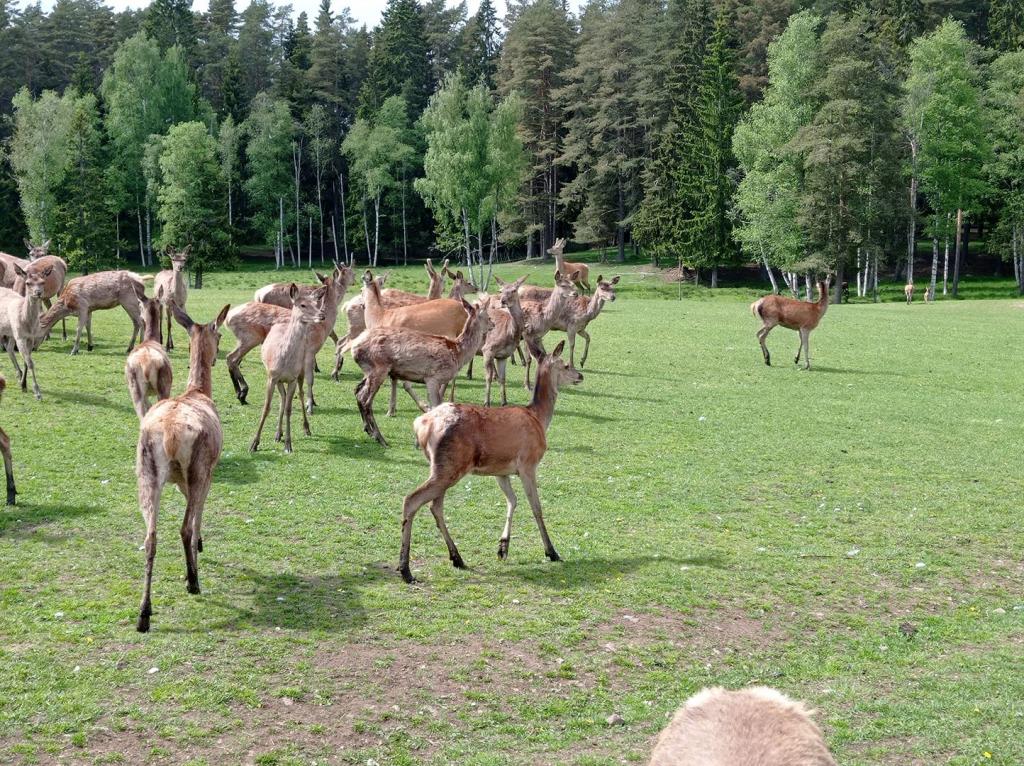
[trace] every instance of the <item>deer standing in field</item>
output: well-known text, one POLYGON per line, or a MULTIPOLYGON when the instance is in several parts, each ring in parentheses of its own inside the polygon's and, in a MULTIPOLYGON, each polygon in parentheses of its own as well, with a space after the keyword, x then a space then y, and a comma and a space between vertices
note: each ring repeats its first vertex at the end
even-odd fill
POLYGON ((168 248, 168 254, 171 264, 171 269, 161 271, 154 277, 154 294, 160 293, 163 297, 159 300, 159 320, 162 325, 164 312, 166 312, 167 332, 166 347, 168 351, 174 348, 172 336, 172 314, 169 306, 172 301, 182 309, 186 306, 188 286, 184 269, 191 246, 189 245, 179 252, 172 248, 168 248))
POLYGON ((544 302, 521 301, 525 319, 523 338, 529 351, 526 360, 526 370, 524 386, 528 391, 531 387, 530 378, 531 357, 539 360, 545 354, 541 339, 560 320, 565 307, 579 296, 576 286, 578 272, 566 276, 559 271, 555 272, 555 287, 544 302))
POLYGON ((554 258, 556 262, 556 273, 569 274, 579 273, 574 282, 579 289, 585 289, 589 292, 591 289, 589 282, 589 268, 587 264, 566 261, 563 257, 563 252, 566 245, 566 238, 558 238, 555 243, 548 251, 554 258))
POLYGON ((407 583, 414 582, 409 563, 412 526, 415 515, 424 504, 430 503, 431 512, 447 546, 450 558, 456 569, 466 567, 446 527, 443 506, 446 492, 467 474, 494 476, 507 500, 506 522, 498 545, 498 557, 507 558, 513 514, 518 502, 509 477, 517 474, 522 482, 542 538, 546 556, 552 561, 560 560, 545 527, 537 486, 537 466, 547 450, 546 433, 552 420, 559 387, 568 384, 576 385, 583 380, 582 374, 566 364, 561 355, 565 344, 562 340, 551 355, 545 356, 539 364, 537 384, 530 405, 494 408, 465 404, 443 404, 418 417, 413 426, 418 445, 430 462, 430 477, 406 497, 403 504, 400 572, 407 583))
MULTIPOLYGON (((303 381, 306 373, 308 337, 316 324, 324 324, 325 314, 323 308, 326 286, 305 295, 293 284, 289 292, 293 302, 288 321, 273 325, 262 345, 261 355, 267 374, 267 385, 264 404, 255 435, 250 445, 250 452, 255 452, 259 447, 262 431, 272 403, 275 387, 280 395, 280 414, 274 441, 281 441, 284 437, 284 452, 290 454, 292 450, 291 429, 291 415, 296 385, 299 389, 301 402, 303 381)), ((307 436, 311 435, 306 409, 302 406, 303 430, 307 436)))
POLYGON ((384 447, 388 446, 375 421, 372 408, 374 398, 385 378, 399 379, 422 412, 428 409, 418 400, 409 382, 425 383, 431 408, 441 403, 446 386, 453 382, 458 372, 475 354, 491 325, 490 317, 485 307, 475 308, 463 299, 462 305, 466 316, 464 328, 456 340, 403 327, 372 327, 363 332, 352 345, 353 359, 364 372, 364 377, 355 390, 357 403, 364 423, 364 430, 384 447))
MULTIPOLYGON (((254 295, 254 301, 273 304, 290 310, 292 305, 289 292, 291 283, 272 283, 257 290, 254 295)), ((314 272, 319 284, 313 285, 299 285, 300 292, 311 292, 323 285, 327 285, 331 278, 318 272, 314 272)), ((353 273, 351 267, 334 260, 335 273, 340 270, 349 274, 353 273)), ((329 336, 336 345, 338 338, 332 323, 329 336)), ((349 279, 345 287, 351 286, 353 279, 349 279)))
POLYGON ((926 288, 924 294, 923 299, 925 303, 933 302, 935 299, 934 288, 930 283, 926 288))
POLYGON ((42 323, 46 331, 59 320, 71 315, 77 315, 78 325, 75 340, 70 353, 74 355, 79 353, 81 336, 84 327, 87 334, 87 350, 92 351, 91 316, 94 311, 110 309, 120 305, 133 321, 133 334, 126 353, 131 353, 137 338, 142 336, 143 328, 140 300, 145 297, 144 278, 132 272, 117 270, 98 272, 69 280, 51 309, 43 316, 42 323))
POLYGON ((648 766, 836 766, 819 728, 812 719, 813 712, 774 689, 766 687, 753 687, 737 691, 728 691, 718 687, 704 689, 687 701, 660 735, 648 766))
MULTIPOLYGON (((49 267, 51 270, 45 280, 43 294, 43 304, 47 309, 51 309, 51 299, 58 295, 63 288, 67 270, 67 263, 61 258, 47 253, 50 242, 48 239, 39 246, 34 246, 26 239, 25 244, 28 250, 29 262, 24 268, 26 273, 43 272, 49 267)), ((16 276, 15 282, 12 289, 24 296, 24 279, 16 276)), ((62 318, 62 339, 67 341, 66 321, 62 318)))
POLYGON ((170 311, 188 333, 190 341, 189 377, 183 395, 158 401, 141 420, 136 465, 139 504, 146 526, 146 559, 144 589, 137 626, 139 633, 150 629, 152 576, 157 542, 156 530, 162 489, 168 481, 173 482, 186 498, 186 508, 180 532, 186 559, 187 591, 193 594, 200 593, 198 574, 198 553, 202 551, 202 515, 212 481, 212 473, 221 456, 223 436, 219 415, 212 399, 212 368, 216 360, 221 328, 230 307, 225 305, 214 321, 207 324, 197 324, 173 302, 170 311))
MULTIPOLYGON (((9 289, 14 289, 17 277, 15 266, 25 269, 31 264, 30 260, 20 258, 4 252, 0 252, 0 264, 3 268, 0 271, 0 287, 5 287, 9 289)), ((49 244, 49 239, 43 244, 46 248, 49 244)))
MULTIPOLYGON (((590 297, 580 296, 568 302, 562 314, 551 329, 565 331, 567 335, 570 357, 570 365, 575 367, 574 356, 575 339, 577 334, 585 339, 584 351, 581 359, 580 368, 584 367, 589 351, 590 337, 585 328, 601 313, 606 302, 616 301, 615 285, 620 281, 619 275, 606 282, 600 274, 597 278, 597 288, 590 297)), ((531 301, 547 300, 551 292, 550 288, 531 287, 520 290, 521 298, 531 301)))
POLYGON ((488 309, 493 327, 488 333, 478 354, 483 357, 485 368, 485 406, 491 407, 491 391, 494 380, 498 379, 500 384, 502 405, 507 405, 506 369, 508 360, 515 352, 521 339, 525 324, 525 318, 519 298, 519 291, 526 278, 525 276, 511 283, 507 283, 495 276, 500 289, 498 296, 500 307, 492 305, 488 309))
MULTIPOLYGON (((148 397, 152 394, 159 401, 170 397, 173 376, 171 362, 162 344, 162 307, 165 303, 164 285, 157 285, 153 299, 141 298, 144 327, 143 341, 128 355, 125 365, 125 377, 134 408, 139 418, 144 417, 150 407, 148 397)), ((172 313, 168 307, 168 317, 172 313)))
POLYGON ((805 357, 805 369, 810 369, 809 334, 817 326, 829 306, 828 289, 828 280, 822 281, 818 280, 819 300, 812 303, 778 295, 768 295, 751 304, 751 312, 764 323, 757 334, 766 365, 770 366, 770 354, 765 342, 770 331, 777 325, 798 331, 801 343, 794 363, 799 363, 802 351, 805 357))
POLYGON ((908 305, 912 303, 915 291, 915 287, 913 283, 907 283, 904 288, 905 297, 908 305))
MULTIPOLYGON (((10 439, 4 430, 0 427, 0 453, 2 453, 6 477, 6 504, 12 506, 16 504, 16 496, 17 492, 13 472, 13 463, 12 454, 10 448, 10 439)), ((2 374, 0 374, 0 394, 2 394, 6 387, 6 381, 2 374)))
MULTIPOLYGON (((435 269, 431 260, 427 259, 425 266, 429 280, 428 292, 426 296, 393 288, 383 289, 387 274, 377 278, 382 306, 386 308, 394 308, 422 303, 441 298, 444 291, 444 278, 447 271, 449 260, 445 258, 440 270, 435 269)), ((348 324, 347 336, 336 342, 336 352, 335 367, 331 376, 333 380, 338 380, 344 359, 344 355, 349 349, 351 344, 367 327, 365 316, 365 296, 361 294, 348 302, 343 308, 348 324)))
POLYGON ((13 265, 17 276, 24 281, 24 296, 7 288, 0 288, 0 337, 7 337, 6 348, 19 378, 22 390, 27 392, 27 378, 31 371, 34 394, 37 400, 42 399, 36 376, 32 353, 40 340, 47 332, 42 326, 41 315, 42 296, 52 267, 47 267, 40 271, 27 272, 18 265, 13 265), (20 368, 14 350, 16 345, 25 365, 24 370, 20 368))

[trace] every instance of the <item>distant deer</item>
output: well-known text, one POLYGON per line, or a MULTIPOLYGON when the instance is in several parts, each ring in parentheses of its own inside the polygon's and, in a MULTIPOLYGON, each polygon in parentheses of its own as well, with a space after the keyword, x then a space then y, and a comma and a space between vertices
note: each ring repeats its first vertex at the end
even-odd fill
POLYGON ((912 303, 915 291, 915 287, 913 283, 907 283, 904 288, 905 297, 908 305, 912 303))
POLYGON ((418 417, 413 426, 417 443, 430 462, 430 477, 406 497, 403 504, 400 572, 407 583, 414 582, 409 563, 412 527, 415 515, 424 504, 429 503, 436 523, 446 543, 451 561, 456 568, 466 567, 446 527, 443 506, 446 492, 469 473, 494 476, 507 500, 506 522, 499 542, 498 555, 503 560, 508 554, 512 519, 518 501, 509 477, 519 475, 530 503, 543 543, 546 556, 552 561, 559 561, 559 556, 551 542, 544 523, 537 485, 537 466, 547 450, 546 432, 552 420, 559 387, 566 384, 577 384, 583 380, 582 374, 568 366, 561 358, 563 341, 539 364, 537 384, 530 405, 492 408, 466 404, 443 404, 418 417))
POLYGON ((828 291, 828 281, 818 281, 819 300, 813 303, 778 295, 768 295, 751 304, 751 310, 754 316, 762 320, 763 326, 757 333, 766 366, 770 366, 770 355, 765 341, 771 329, 778 325, 798 331, 801 343, 794 363, 799 363, 801 352, 805 354, 805 369, 810 369, 809 334, 817 326, 829 306, 828 291))
POLYGON ((137 626, 139 633, 150 629, 152 576, 157 542, 156 531, 162 489, 168 481, 173 481, 186 498, 186 509, 180 533, 185 552, 188 593, 199 594, 198 553, 203 550, 201 526, 203 511, 212 481, 212 473, 220 458, 223 441, 222 425, 212 398, 212 367, 216 360, 221 328, 230 306, 224 306, 215 320, 207 324, 197 324, 173 302, 170 311, 188 333, 190 340, 189 377, 183 395, 156 402, 141 420, 136 463, 139 503, 146 525, 146 560, 144 590, 137 626))
POLYGON ((555 287, 545 302, 541 303, 531 301, 521 302, 525 317, 525 324, 523 338, 529 351, 526 360, 526 370, 524 386, 528 391, 531 387, 530 378, 531 358, 539 360, 545 353, 541 340, 547 332, 559 322, 566 307, 569 303, 579 297, 575 284, 578 280, 578 271, 568 276, 559 271, 555 272, 555 287))
MULTIPOLYGON (((16 504, 16 496, 17 492, 13 472, 13 463, 12 454, 10 448, 10 440, 7 434, 0 427, 0 453, 2 453, 6 476, 6 504, 12 506, 16 504)), ((2 394, 6 387, 6 379, 0 374, 0 394, 2 394)))
MULTIPOLYGON (((581 359, 580 368, 584 367, 589 351, 590 337, 585 328, 598 316, 606 302, 613 302, 617 299, 614 288, 620 280, 619 275, 606 282, 600 274, 597 278, 597 289, 590 298, 580 296, 568 302, 561 316, 550 329, 566 331, 570 354, 570 365, 575 367, 574 356, 575 338, 577 334, 585 339, 584 353, 581 359)), ((520 291, 521 298, 531 301, 542 301, 547 299, 552 291, 550 288, 528 287, 520 291)))
POLYGON ((51 267, 29 273, 16 264, 13 267, 17 275, 24 283, 24 296, 7 288, 0 288, 0 337, 7 337, 7 351, 18 375, 22 390, 27 392, 27 376, 31 372, 35 399, 41 399, 41 392, 37 382, 32 353, 41 339, 45 336, 48 326, 44 329, 40 314, 45 285, 51 274, 51 267), (25 365, 24 371, 19 367, 15 351, 16 345, 25 365))
POLYGON ((648 766, 837 766, 819 728, 812 719, 812 712, 801 703, 790 699, 775 689, 764 687, 754 687, 738 691, 728 691, 718 687, 704 689, 687 701, 660 735, 648 766))
POLYGON ((166 349, 171 351, 174 347, 172 336, 172 314, 169 306, 172 301, 181 308, 185 309, 188 291, 187 279, 183 270, 192 246, 188 245, 180 253, 173 248, 168 248, 168 255, 171 262, 171 269, 160 271, 154 278, 154 294, 160 293, 163 297, 159 302, 159 320, 162 325, 164 312, 166 312, 167 332, 166 349))
MULTIPOLYGON (((257 290, 254 295, 254 301, 273 304, 290 310, 292 303, 290 297, 290 287, 292 283, 272 283, 257 290)), ((313 272, 319 283, 314 285, 299 285, 300 292, 310 292, 328 283, 331 278, 319 272, 313 272)), ((353 272, 350 266, 334 261, 335 271, 342 270, 351 276, 353 272)), ((332 323, 329 336, 336 345, 338 338, 332 323)), ((349 279, 345 287, 351 286, 353 280, 349 279)))
MULTIPOLYGON (((42 303, 47 309, 51 308, 51 299, 59 294, 63 288, 67 270, 67 263, 61 258, 47 254, 50 241, 48 240, 35 247, 26 239, 25 244, 28 250, 29 262, 24 268, 26 273, 43 272, 48 268, 52 269, 44 282, 43 299, 42 303)), ((16 277, 13 289, 20 294, 24 295, 24 279, 16 277)), ((66 321, 62 318, 62 339, 67 341, 66 321)))
MULTIPOLYGON (((128 355, 125 365, 125 377, 134 408, 140 420, 150 408, 148 397, 152 394, 159 400, 170 398, 173 374, 171 362, 162 345, 162 326, 161 307, 165 302, 164 285, 158 285, 155 290, 155 296, 151 299, 141 298, 144 327, 143 341, 128 355)), ((172 313, 168 307, 168 317, 172 313)))
MULTIPOLYGON (((417 304, 441 298, 444 291, 444 279, 448 266, 449 260, 445 258, 440 270, 435 269, 431 260, 427 259, 425 266, 429 279, 429 288, 426 296, 393 288, 383 289, 387 275, 377 277, 382 305, 387 309, 417 304)), ((346 337, 336 343, 336 354, 335 367, 332 373, 332 379, 338 380, 345 355, 351 344, 367 326, 364 315, 365 311, 364 297, 362 294, 350 300, 343 308, 349 327, 346 337)))
POLYGON ((466 317, 464 330, 455 340, 402 327, 374 327, 363 332, 352 345, 352 357, 364 372, 364 377, 355 390, 357 403, 364 423, 364 430, 383 446, 388 446, 375 421, 372 408, 374 398, 385 378, 399 379, 422 411, 427 410, 414 394, 409 382, 425 383, 427 389, 430 406, 435 407, 440 404, 446 387, 475 354, 491 325, 491 321, 486 308, 475 308, 463 299, 462 303, 466 317))
POLYGON ((91 316, 94 311, 110 309, 120 305, 133 321, 133 332, 127 353, 134 348, 136 337, 141 337, 143 330, 140 300, 145 297, 144 277, 129 271, 118 270, 98 272, 69 280, 54 305, 41 320, 45 331, 59 320, 71 315, 78 315, 78 325, 75 340, 70 353, 74 355, 79 353, 81 336, 84 327, 87 334, 87 350, 92 351, 91 316))
POLYGON ((930 284, 926 287, 923 298, 926 303, 935 301, 934 287, 930 284))
POLYGON ((484 358, 486 376, 485 391, 485 406, 491 407, 491 391, 494 380, 500 381, 502 406, 507 405, 506 369, 508 360, 515 352, 521 339, 525 326, 525 318, 519 298, 519 290, 526 278, 525 276, 511 283, 507 283, 495 276, 500 289, 498 296, 500 308, 493 305, 488 309, 493 326, 487 335, 479 352, 484 358))
POLYGON ((556 271, 565 274, 572 274, 578 271, 578 277, 575 281, 576 286, 581 289, 585 288, 588 292, 592 289, 589 283, 589 268, 586 264, 566 261, 563 257, 563 252, 566 245, 566 238, 558 238, 555 243, 547 252, 555 258, 556 264, 556 271))
MULTIPOLYGON (((280 415, 274 441, 281 441, 284 437, 284 452, 290 454, 292 450, 291 429, 291 415, 296 385, 299 389, 301 402, 303 381, 306 371, 308 337, 314 325, 324 322, 325 316, 323 306, 325 286, 311 293, 302 294, 294 283, 289 291, 293 302, 288 321, 273 325, 262 345, 261 355, 267 374, 267 385, 264 404, 255 435, 250 445, 250 452, 255 452, 259 447, 262 431, 272 403, 275 387, 280 395, 280 415)), ((303 430, 308 437, 311 433, 305 407, 301 407, 303 418, 303 430)))

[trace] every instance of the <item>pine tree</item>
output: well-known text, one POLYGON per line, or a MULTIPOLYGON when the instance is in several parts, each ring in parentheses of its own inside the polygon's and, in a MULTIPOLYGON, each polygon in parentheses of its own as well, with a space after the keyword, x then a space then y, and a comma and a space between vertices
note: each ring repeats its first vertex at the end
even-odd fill
POLYGON ((986 168, 998 205, 998 225, 988 244, 990 251, 996 250, 1007 260, 1012 260, 1019 293, 1024 294, 1024 50, 1001 54, 990 66, 986 98, 986 107, 990 118, 990 132, 994 155, 986 168))
POLYGON ((372 117, 389 96, 402 96, 408 106, 410 118, 417 116, 422 112, 433 89, 433 85, 423 10, 417 0, 389 0, 380 25, 375 32, 369 58, 367 78, 361 89, 359 115, 365 118, 372 117))
POLYGON ((209 10, 202 22, 203 38, 198 55, 202 63, 201 70, 201 91, 204 97, 213 107, 217 114, 222 116, 231 113, 226 104, 230 77, 238 77, 238 63, 234 37, 237 32, 238 16, 234 6, 234 0, 212 0, 209 10), (236 72, 229 74, 228 69, 235 66, 236 72))
POLYGON ((176 45, 183 50, 186 61, 192 64, 196 61, 197 43, 196 21, 191 9, 192 0, 153 0, 146 10, 143 29, 150 38, 156 41, 162 52, 176 45))
POLYGON ((1018 0, 990 0, 988 23, 988 41, 990 46, 996 50, 1006 52, 1024 49, 1024 4, 1018 0))
POLYGON ((274 42, 273 11, 268 0, 253 0, 242 13, 242 21, 237 42, 238 60, 244 86, 244 103, 250 103, 258 93, 269 90, 273 82, 273 75, 275 51, 274 42))
POLYGON ((284 38, 283 49, 284 55, 276 81, 276 92, 290 103, 294 117, 298 118, 307 111, 313 100, 313 94, 307 74, 311 64, 312 39, 306 14, 301 12, 294 26, 288 19, 289 27, 284 38))
POLYGON ((464 69, 468 81, 473 84, 481 82, 492 92, 496 86, 497 61, 500 53, 500 43, 497 16, 492 0, 482 0, 476 13, 465 27, 468 39, 465 45, 466 53, 464 69))

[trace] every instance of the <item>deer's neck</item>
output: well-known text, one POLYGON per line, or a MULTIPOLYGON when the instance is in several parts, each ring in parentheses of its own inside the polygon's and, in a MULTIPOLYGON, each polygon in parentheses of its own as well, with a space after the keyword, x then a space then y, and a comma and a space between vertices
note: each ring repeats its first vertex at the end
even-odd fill
POLYGON ((40 310, 42 299, 37 297, 26 294, 22 302, 19 313, 19 322, 22 327, 30 329, 37 326, 39 322, 40 310))
POLYGON ((581 305, 582 309, 580 316, 584 323, 588 323, 594 319, 599 314, 603 307, 604 301, 596 291, 589 300, 579 301, 577 305, 581 305))
MULTIPOLYGON (((428 289, 427 298, 433 300, 439 299, 443 293, 443 282, 439 280, 431 280, 431 283, 428 289)), ((452 292, 452 297, 454 297, 454 286, 452 292)))
POLYGON ((460 368, 466 364, 474 357, 482 342, 484 331, 484 326, 479 316, 476 316, 471 325, 467 325, 456 341, 458 359, 460 368))
POLYGON ((557 269, 564 273, 564 255, 560 252, 553 253, 557 269))
POLYGON ((375 284, 367 287, 363 290, 364 306, 364 311, 367 327, 377 323, 382 315, 384 310, 381 301, 379 289, 375 284))
POLYGON ((159 316, 154 317, 147 316, 144 329, 144 342, 154 341, 159 344, 162 343, 162 328, 159 316))
POLYGON ((553 418, 555 404, 558 393, 557 387, 555 386, 549 368, 539 370, 531 402, 528 408, 533 412, 546 431, 550 425, 553 418))
POLYGON ((191 344, 189 376, 186 387, 186 393, 198 392, 212 398, 212 367, 216 351, 213 356, 209 355, 201 339, 194 339, 191 344))
POLYGON ((525 317, 520 304, 517 302, 506 307, 512 319, 513 328, 516 335, 520 334, 525 326, 525 317))
POLYGON ((556 287, 552 293, 548 300, 544 305, 542 313, 542 319, 546 326, 550 326, 558 317, 565 305, 564 299, 556 287))

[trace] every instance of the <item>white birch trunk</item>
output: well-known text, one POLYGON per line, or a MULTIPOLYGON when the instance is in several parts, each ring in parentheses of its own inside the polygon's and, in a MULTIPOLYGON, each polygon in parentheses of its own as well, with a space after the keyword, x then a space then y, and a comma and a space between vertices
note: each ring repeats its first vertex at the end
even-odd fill
POLYGON ((379 247, 380 210, 380 192, 374 197, 375 225, 373 260, 373 268, 377 267, 379 247))
POLYGON ((339 179, 341 206, 343 229, 343 250, 345 257, 345 262, 351 266, 351 261, 347 245, 347 221, 344 182, 343 174, 339 171, 339 179))
POLYGON ((336 228, 335 217, 332 213, 332 235, 334 246, 334 259, 337 263, 339 256, 336 228))
POLYGON ((811 276, 809 272, 805 272, 805 278, 806 300, 808 302, 814 302, 813 292, 812 285, 811 276))
POLYGON ((932 241, 932 261, 930 281, 929 285, 930 294, 934 297, 936 289, 938 267, 939 255, 939 244, 937 236, 933 236, 932 241))

